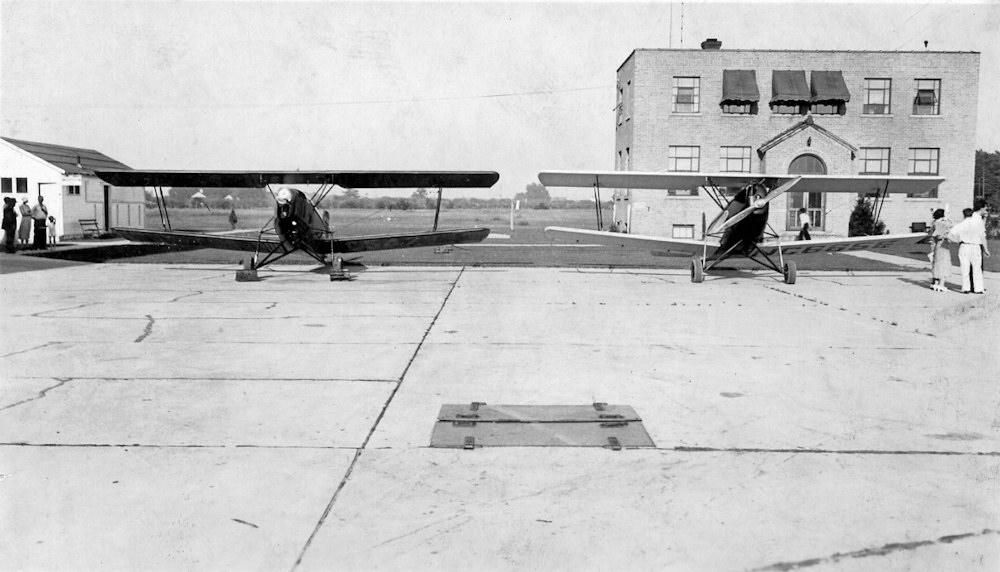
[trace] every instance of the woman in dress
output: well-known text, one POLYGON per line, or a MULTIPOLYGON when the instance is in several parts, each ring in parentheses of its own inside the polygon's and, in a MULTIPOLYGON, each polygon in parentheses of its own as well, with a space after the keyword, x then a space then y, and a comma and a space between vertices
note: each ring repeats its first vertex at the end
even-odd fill
POLYGON ((946 291, 945 283, 951 271, 951 254, 947 244, 947 236, 953 224, 950 220, 945 217, 945 210, 938 209, 933 212, 933 220, 930 232, 932 243, 931 259, 932 271, 932 289, 936 291, 946 291))

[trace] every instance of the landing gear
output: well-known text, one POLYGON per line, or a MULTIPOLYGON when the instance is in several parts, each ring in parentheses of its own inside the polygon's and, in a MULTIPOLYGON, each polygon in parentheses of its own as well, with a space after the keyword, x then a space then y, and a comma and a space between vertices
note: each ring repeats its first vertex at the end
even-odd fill
POLYGON ((243 259, 243 269, 236 272, 236 282, 246 282, 259 281, 260 279, 257 273, 256 260, 256 256, 250 256, 243 259))
POLYGON ((330 273, 330 281, 348 281, 353 279, 353 277, 348 270, 343 269, 343 259, 337 255, 333 261, 330 273))
POLYGON ((702 283, 704 279, 704 268, 701 259, 696 257, 692 259, 691 264, 691 279, 693 283, 702 283))
POLYGON ((794 261, 789 261, 784 264, 783 273, 785 283, 790 285, 795 284, 796 280, 796 265, 794 261))

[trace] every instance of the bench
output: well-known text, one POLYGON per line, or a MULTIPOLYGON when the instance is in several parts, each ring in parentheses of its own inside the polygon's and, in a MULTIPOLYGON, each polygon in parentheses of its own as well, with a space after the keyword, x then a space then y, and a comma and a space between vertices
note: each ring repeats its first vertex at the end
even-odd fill
POLYGON ((96 219, 79 219, 78 222, 84 234, 90 233, 92 238, 99 238, 103 230, 99 226, 96 219))

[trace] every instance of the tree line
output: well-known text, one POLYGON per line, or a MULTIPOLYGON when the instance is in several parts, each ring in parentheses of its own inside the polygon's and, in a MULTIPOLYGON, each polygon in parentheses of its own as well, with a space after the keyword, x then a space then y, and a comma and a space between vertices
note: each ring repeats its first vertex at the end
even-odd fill
MULTIPOLYGON (((200 191, 206 197, 201 201, 210 208, 228 210, 233 207, 241 209, 256 208, 270 208, 274 203, 274 199, 266 189, 225 188, 173 188, 165 198, 167 206, 171 208, 184 208, 194 206, 192 196, 200 191)), ((409 197, 363 197, 358 189, 345 189, 343 193, 327 195, 318 205, 320 209, 371 209, 402 210, 435 209, 437 201, 436 189, 417 188, 409 197)), ((570 200, 563 198, 552 198, 546 188, 537 182, 526 185, 525 191, 515 195, 514 200, 519 203, 520 208, 531 209, 593 209, 593 202, 589 200, 570 200)), ((511 198, 446 197, 441 200, 442 209, 510 209, 511 198)), ((146 197, 147 206, 156 208, 156 197, 147 190, 146 197)))

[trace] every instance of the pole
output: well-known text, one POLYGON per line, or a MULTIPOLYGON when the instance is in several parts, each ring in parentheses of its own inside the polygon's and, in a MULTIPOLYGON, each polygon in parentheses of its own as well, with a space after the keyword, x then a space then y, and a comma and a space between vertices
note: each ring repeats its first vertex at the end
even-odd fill
POLYGON ((514 229, 514 209, 515 203, 513 197, 510 202, 510 230, 513 231, 514 229))

